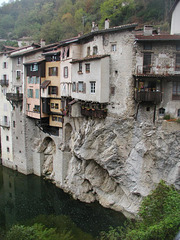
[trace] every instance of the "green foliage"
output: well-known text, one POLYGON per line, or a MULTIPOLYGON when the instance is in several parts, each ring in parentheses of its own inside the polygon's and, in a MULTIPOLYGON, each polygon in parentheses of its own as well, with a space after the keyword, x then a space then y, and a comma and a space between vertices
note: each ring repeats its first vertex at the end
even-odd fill
POLYGON ((135 9, 134 0, 125 0, 127 1, 121 0, 106 0, 101 6, 101 24, 103 24, 105 19, 108 18, 110 19, 112 27, 113 26, 117 26, 128 22, 132 19, 130 17, 132 16, 135 9))
POLYGON ((19 1, 15 1, 12 3, 7 4, 0 8, 0 38, 19 38, 25 36, 29 36, 39 41, 43 37, 47 43, 51 43, 74 36, 81 32, 88 33, 91 29, 91 24, 93 21, 100 25, 100 27, 104 27, 104 19, 109 18, 111 27, 136 21, 145 24, 153 24, 161 26, 161 24, 166 31, 169 27, 168 20, 168 10, 170 7, 171 0, 95 0, 55 0, 51 1, 45 0, 23 0, 19 1))
POLYGON ((109 232, 101 234, 101 240, 117 240, 121 239, 126 240, 172 240, 180 229, 180 193, 171 186, 167 186, 162 180, 155 190, 148 196, 144 199, 141 205, 139 212, 139 219, 135 223, 131 222, 127 223, 123 228, 121 227, 114 229, 111 228, 109 232))
POLYGON ((165 120, 170 120, 171 117, 170 114, 166 114, 164 117, 165 120))
MULTIPOLYGON (((63 238, 57 239, 59 240, 63 239, 64 240, 78 240, 80 239, 93 240, 93 237, 89 234, 83 231, 75 225, 75 223, 67 216, 61 215, 57 216, 51 215, 48 216, 44 215, 39 215, 39 216, 33 219, 28 221, 27 224, 30 225, 39 224, 46 227, 48 229, 56 229, 56 233, 57 235, 63 238), (68 230, 71 229, 71 231, 68 230)), ((53 238, 52 238, 53 240, 55 239, 53 238)))
POLYGON ((9 41, 4 41, 0 42, 0 52, 2 50, 3 46, 7 46, 18 47, 18 43, 15 41, 11 41, 7 40, 9 41))
POLYGON ((71 240, 72 238, 71 233, 69 230, 68 232, 56 233, 56 229, 54 228, 47 228, 41 224, 35 224, 32 226, 16 225, 11 228, 8 232, 6 238, 8 240, 53 240, 71 240))

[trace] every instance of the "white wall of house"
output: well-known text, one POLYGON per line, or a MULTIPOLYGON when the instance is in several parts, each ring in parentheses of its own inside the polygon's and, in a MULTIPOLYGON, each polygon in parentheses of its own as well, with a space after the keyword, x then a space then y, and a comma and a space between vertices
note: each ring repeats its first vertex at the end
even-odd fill
POLYGON ((88 62, 82 62, 82 73, 79 73, 79 63, 76 63, 72 64, 72 84, 76 83, 76 91, 72 91, 71 95, 72 97, 73 98, 85 101, 90 101, 103 103, 104 102, 108 102, 109 100, 109 56, 104 58, 99 59, 91 60, 88 62), (78 88, 79 84, 79 82, 83 82, 86 86, 85 85, 86 90, 82 92, 80 92, 78 88), (91 92, 91 83, 94 82, 95 84, 95 92, 91 92), (86 64, 90 64, 90 72, 86 72, 86 64))
POLYGON ((179 25, 180 19, 180 1, 179 1, 176 6, 172 14, 171 23, 171 34, 180 34, 180 23, 179 25))
POLYGON ((13 161, 13 157, 12 136, 12 124, 11 113, 12 107, 10 103, 6 100, 6 93, 11 92, 12 86, 12 60, 9 58, 7 53, 5 54, 1 54, 0 57, 0 72, 1 80, 4 80, 3 74, 4 76, 5 74, 9 84, 8 86, 0 86, 0 111, 1 131, 1 156, 3 165, 10 167, 14 166, 13 161), (4 67, 4 63, 6 63, 6 67, 4 67))

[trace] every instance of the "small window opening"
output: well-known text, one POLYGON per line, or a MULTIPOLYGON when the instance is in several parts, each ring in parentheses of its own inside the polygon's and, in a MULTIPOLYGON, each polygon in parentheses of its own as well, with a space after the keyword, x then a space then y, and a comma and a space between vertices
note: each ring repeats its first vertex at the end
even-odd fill
POLYGON ((164 116, 165 114, 165 109, 164 108, 160 108, 159 111, 159 116, 164 116))

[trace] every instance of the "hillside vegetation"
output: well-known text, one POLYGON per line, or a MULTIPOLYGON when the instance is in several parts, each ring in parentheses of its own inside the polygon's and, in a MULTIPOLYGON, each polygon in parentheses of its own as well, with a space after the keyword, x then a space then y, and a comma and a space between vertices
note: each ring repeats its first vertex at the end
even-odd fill
POLYGON ((17 0, 8 4, 4 4, 0 9, 0 38, 13 39, 17 39, 24 36, 30 36, 38 42, 41 38, 46 39, 46 43, 50 43, 74 36, 81 32, 86 33, 91 30, 91 25, 93 21, 99 25, 99 29, 104 28, 104 19, 109 18, 111 27, 123 24, 135 22, 139 23, 140 25, 147 24, 151 24, 161 26, 162 29, 168 31, 169 29, 169 11, 174 1, 175 0, 50 0, 23 0, 19 1, 17 0))

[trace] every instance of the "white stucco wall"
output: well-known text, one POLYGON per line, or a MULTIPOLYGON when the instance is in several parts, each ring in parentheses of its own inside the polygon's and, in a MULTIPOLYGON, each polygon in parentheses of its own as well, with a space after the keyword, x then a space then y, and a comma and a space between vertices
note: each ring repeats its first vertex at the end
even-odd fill
POLYGON ((180 34, 180 23, 179 25, 180 19, 180 0, 177 5, 176 6, 176 7, 173 12, 171 22, 171 34, 180 34))

